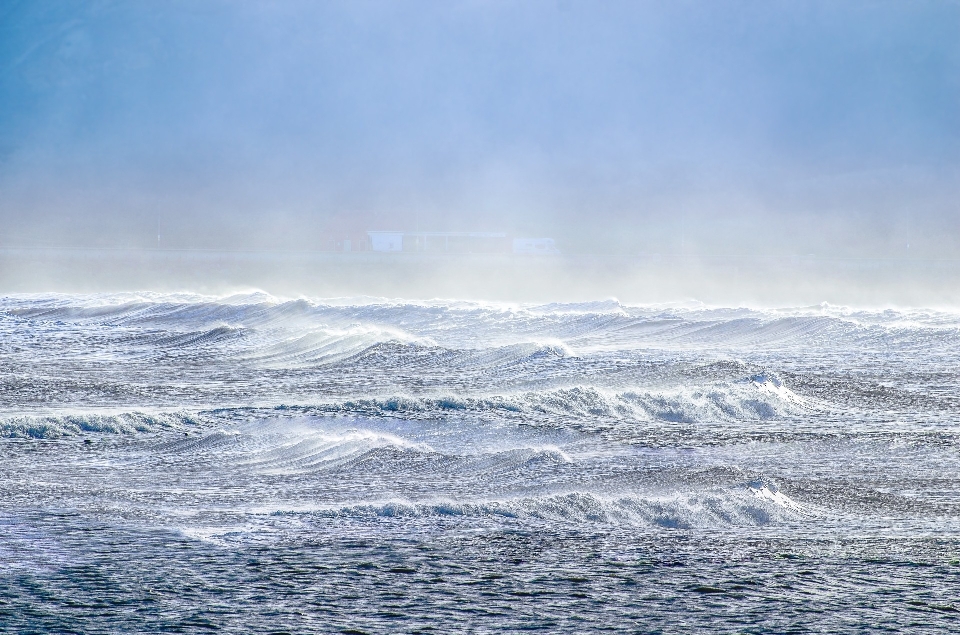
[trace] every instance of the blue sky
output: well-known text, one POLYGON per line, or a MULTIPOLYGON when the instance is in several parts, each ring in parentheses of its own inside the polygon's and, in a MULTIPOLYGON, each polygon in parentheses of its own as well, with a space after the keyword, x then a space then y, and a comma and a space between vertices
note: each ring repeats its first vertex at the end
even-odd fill
POLYGON ((854 233, 873 250, 890 249, 909 233, 949 251, 956 247, 942 236, 955 220, 960 138, 960 5, 956 2, 582 2, 577 0, 508 2, 194 2, 6 2, 0 9, 0 208, 11 240, 38 241, 93 235, 123 244, 144 240, 158 215, 187 242, 274 240, 339 223, 401 228, 416 220, 440 229, 504 229, 519 233, 550 233, 582 250, 672 250, 680 216, 702 250, 752 249, 741 235, 760 217, 769 249, 808 251, 818 238, 848 245, 854 233))

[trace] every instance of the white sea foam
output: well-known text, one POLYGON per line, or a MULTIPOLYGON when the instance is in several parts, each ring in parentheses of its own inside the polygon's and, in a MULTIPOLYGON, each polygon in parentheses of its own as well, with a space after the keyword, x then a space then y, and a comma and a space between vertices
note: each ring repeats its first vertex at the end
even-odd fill
POLYGON ((176 516, 202 533, 263 524, 263 513, 281 511, 362 523, 364 518, 465 519, 555 524, 604 524, 667 531, 800 526, 815 534, 814 518, 845 532, 850 518, 900 518, 901 525, 934 531, 954 498, 945 485, 862 486, 881 470, 892 479, 923 479, 956 465, 958 386, 952 370, 960 350, 956 314, 932 311, 871 311, 827 306, 777 309, 711 307, 700 304, 629 306, 616 301, 534 305, 435 300, 278 298, 253 291, 226 297, 179 294, 139 294, 6 296, 0 300, 0 434, 16 452, 6 463, 8 505, 74 505, 136 523, 176 516), (70 460, 38 464, 29 452, 52 452, 39 439, 60 438, 70 460), (55 488, 16 488, 39 465, 55 488), (87 498, 82 489, 92 482, 100 493, 87 498))

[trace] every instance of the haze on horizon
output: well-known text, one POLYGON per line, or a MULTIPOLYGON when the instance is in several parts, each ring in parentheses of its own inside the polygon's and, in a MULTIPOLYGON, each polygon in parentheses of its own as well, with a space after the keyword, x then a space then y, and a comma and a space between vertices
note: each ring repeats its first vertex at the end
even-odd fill
POLYGON ((423 2, 334 1, 234 2, 211 0, 136 2, 7 2, 0 12, 0 246, 155 246, 158 221, 167 247, 310 249, 328 232, 342 228, 498 231, 555 237, 564 253, 821 254, 891 258, 959 258, 960 245, 960 3, 951 1, 661 2, 572 0, 423 2))

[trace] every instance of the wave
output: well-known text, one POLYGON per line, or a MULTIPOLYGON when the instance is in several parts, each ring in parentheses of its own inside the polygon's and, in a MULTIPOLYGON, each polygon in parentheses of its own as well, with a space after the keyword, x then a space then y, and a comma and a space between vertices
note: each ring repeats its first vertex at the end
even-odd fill
MULTIPOLYGON (((801 416, 826 407, 821 402, 796 394, 774 375, 757 374, 732 382, 721 382, 699 389, 680 387, 656 390, 631 389, 618 391, 590 386, 577 386, 513 393, 470 396, 453 394, 427 395, 403 395, 335 400, 327 402, 270 406, 203 408, 151 414, 135 411, 107 414, 81 412, 50 415, 25 415, 0 418, 0 435, 42 438, 72 435, 88 432, 123 433, 159 431, 187 426, 210 425, 236 417, 259 418, 344 415, 420 419, 449 417, 453 413, 524 419, 530 423, 561 422, 577 427, 582 423, 602 427, 604 422, 644 422, 695 423, 775 420, 801 416)), ((484 360, 487 364, 503 364, 506 359, 518 363, 543 355, 561 359, 565 352, 546 347, 529 346, 509 349, 484 360)), ((344 357, 352 352, 347 348, 337 348, 331 344, 322 353, 344 357)), ((383 347, 365 348, 358 357, 384 353, 383 347)), ((237 332, 223 331, 218 337, 237 337, 237 332)), ((319 362, 321 352, 314 348, 308 352, 319 362)), ((198 345, 197 338, 192 338, 192 346, 198 345)))
POLYGON ((824 407, 820 402, 798 395, 784 385, 764 376, 757 376, 727 385, 718 385, 704 389, 679 388, 653 391, 636 390, 614 391, 587 386, 478 397, 448 395, 440 396, 398 396, 349 400, 305 406, 284 406, 280 408, 305 412, 348 413, 375 415, 419 417, 450 411, 528 414, 587 420, 598 417, 647 422, 704 423, 723 421, 758 421, 801 416, 824 407))
POLYGON ((295 368, 322 365, 375 354, 383 344, 428 347, 436 345, 427 338, 417 338, 399 329, 366 325, 352 325, 342 328, 321 327, 300 331, 279 341, 264 340, 255 349, 244 351, 242 359, 256 363, 268 368, 295 368))
POLYGON ((372 430, 350 429, 348 430, 320 432, 313 430, 308 433, 286 439, 280 444, 263 449, 254 456, 244 460, 241 464, 262 474, 298 474, 324 469, 353 460, 368 460, 377 455, 377 450, 385 448, 393 450, 431 453, 432 449, 424 444, 413 443, 393 434, 372 430))
POLYGON ((259 292, 221 298, 183 294, 151 294, 8 296, 0 298, 0 386, 11 405, 31 411, 89 403, 118 410, 204 408, 237 405, 261 407, 317 405, 316 413, 355 413, 382 416, 444 416, 451 411, 510 413, 587 428, 643 422, 690 425, 698 423, 788 421, 813 413, 872 412, 875 417, 908 416, 917 421, 922 411, 935 413, 939 422, 956 404, 945 369, 960 352, 960 331, 954 314, 912 311, 867 312, 818 307, 770 310, 667 305, 631 307, 613 299, 597 303, 523 305, 452 301, 407 302, 380 298, 318 300, 276 298, 259 292), (894 353, 905 368, 899 384, 870 374, 870 369, 891 366, 894 353), (925 392, 912 389, 916 381, 941 382, 925 392))
POLYGON ((615 494, 575 491, 535 497, 525 497, 468 502, 449 500, 417 502, 399 500, 324 507, 308 510, 281 510, 272 512, 276 516, 296 515, 319 520, 389 518, 411 519, 447 517, 515 519, 522 521, 544 521, 552 525, 616 525, 674 530, 732 527, 758 527, 780 523, 806 522, 818 516, 814 508, 800 504, 779 492, 775 495, 758 495, 756 491, 769 492, 766 486, 760 490, 744 485, 733 489, 717 489, 698 492, 680 492, 661 495, 615 494))
POLYGON ((221 325, 208 330, 160 336, 152 339, 151 344, 163 349, 191 347, 220 344, 226 341, 243 337, 246 329, 233 327, 226 325, 221 325))
POLYGON ((162 413, 125 412, 110 414, 96 414, 26 415, 0 418, 0 437, 48 439, 81 435, 85 433, 131 434, 190 429, 195 429, 202 424, 202 418, 198 414, 184 413, 162 413))
POLYGON ((377 298, 318 300, 305 299, 283 300, 260 292, 222 298, 184 294, 122 294, 7 296, 0 299, 0 315, 27 321, 35 326, 68 324, 166 331, 169 337, 207 332, 224 327, 259 332, 259 338, 250 342, 277 346, 317 331, 356 330, 379 331, 401 341, 428 341, 450 349, 486 349, 533 342, 550 343, 566 351, 625 350, 651 347, 690 349, 709 347, 759 348, 776 346, 835 347, 839 344, 858 347, 909 343, 913 337, 919 345, 928 345, 933 341, 960 346, 960 315, 941 311, 862 311, 820 306, 783 309, 714 308, 699 306, 654 305, 630 306, 615 300, 564 304, 518 305, 457 301, 410 302, 377 298))

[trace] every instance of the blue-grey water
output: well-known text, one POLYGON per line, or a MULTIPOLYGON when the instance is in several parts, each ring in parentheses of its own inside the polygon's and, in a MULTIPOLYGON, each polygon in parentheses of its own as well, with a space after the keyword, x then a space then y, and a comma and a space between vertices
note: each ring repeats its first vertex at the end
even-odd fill
POLYGON ((583 304, 521 305, 447 301, 411 302, 373 298, 283 300, 259 293, 230 297, 146 294, 19 295, 0 298, 0 631, 22 633, 256 632, 261 633, 567 632, 760 633, 953 632, 960 621, 960 313, 932 310, 867 311, 827 305, 773 310, 682 305, 626 306, 614 300, 583 304))

